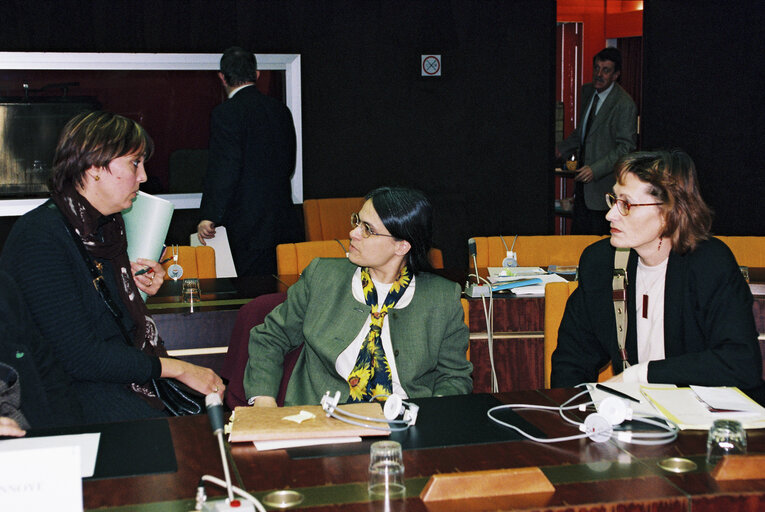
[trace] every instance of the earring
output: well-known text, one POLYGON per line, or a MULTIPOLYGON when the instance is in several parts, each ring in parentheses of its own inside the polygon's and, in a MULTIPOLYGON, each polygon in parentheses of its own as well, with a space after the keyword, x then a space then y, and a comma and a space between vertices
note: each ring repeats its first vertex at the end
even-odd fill
POLYGON ((663 239, 661 236, 659 239, 659 242, 658 249, 656 250, 660 251, 661 249, 663 239))
POLYGON ((100 176, 99 175, 95 175, 94 178, 95 181, 99 181, 100 180, 100 176))

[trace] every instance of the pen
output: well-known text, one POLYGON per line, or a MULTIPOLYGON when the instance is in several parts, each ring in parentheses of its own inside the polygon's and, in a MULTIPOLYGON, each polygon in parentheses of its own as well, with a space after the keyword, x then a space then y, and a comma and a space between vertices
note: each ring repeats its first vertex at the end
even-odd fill
MULTIPOLYGON (((153 271, 152 267, 146 267, 142 269, 141 269, 134 274, 136 276, 142 275, 147 273, 151 271, 153 272, 153 271)), ((159 262, 160 266, 161 265, 168 262, 172 260, 174 258, 167 258, 159 262)))
POLYGON ((635 402, 640 403, 640 400, 636 399, 631 396, 609 387, 599 383, 597 383, 596 388, 606 392, 607 393, 635 402))

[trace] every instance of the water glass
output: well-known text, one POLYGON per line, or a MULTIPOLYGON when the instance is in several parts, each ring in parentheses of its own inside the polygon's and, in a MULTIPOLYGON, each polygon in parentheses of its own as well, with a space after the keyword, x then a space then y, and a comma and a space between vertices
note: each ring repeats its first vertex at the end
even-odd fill
POLYGON ((716 464, 724 455, 733 455, 746 454, 747 450, 747 436, 745 430, 739 421, 724 419, 715 420, 709 431, 707 443, 707 462, 711 464, 716 464))
POLYGON ((193 312, 194 304, 199 302, 201 293, 199 282, 199 279, 194 278, 183 279, 182 286, 182 299, 184 303, 190 304, 191 312, 193 312))
POLYGON ((395 441, 378 441, 371 445, 370 454, 369 477, 368 490, 371 495, 385 498, 396 497, 401 497, 405 496, 404 469, 401 444, 395 441))

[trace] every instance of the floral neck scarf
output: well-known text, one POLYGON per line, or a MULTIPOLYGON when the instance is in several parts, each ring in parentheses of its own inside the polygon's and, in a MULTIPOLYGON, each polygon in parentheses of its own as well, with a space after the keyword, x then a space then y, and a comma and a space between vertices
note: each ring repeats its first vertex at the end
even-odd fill
POLYGON ((371 306, 371 320, 368 333, 363 342, 353 369, 348 378, 350 390, 349 402, 362 402, 378 397, 386 397, 392 393, 391 370, 383 349, 381 336, 384 319, 389 310, 393 309, 398 301, 403 295, 412 280, 407 267, 403 267, 399 275, 392 285, 386 297, 382 307, 378 307, 378 296, 368 268, 362 268, 361 273, 361 281, 365 299, 367 305, 371 306))

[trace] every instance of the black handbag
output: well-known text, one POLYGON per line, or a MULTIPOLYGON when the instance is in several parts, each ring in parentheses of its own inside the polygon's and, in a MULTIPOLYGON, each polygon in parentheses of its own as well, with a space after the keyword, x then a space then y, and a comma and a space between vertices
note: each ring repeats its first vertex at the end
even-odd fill
MULTIPOLYGON (((175 416, 194 415, 199 414, 205 409, 204 402, 204 396, 175 379, 159 378, 151 380, 150 386, 132 386, 133 390, 150 399, 155 398, 145 392, 153 392, 169 413, 175 416)), ((81 240, 60 210, 54 204, 50 207, 56 208, 60 213, 66 227, 73 239, 91 275, 93 284, 110 312, 122 335, 125 342, 132 347, 133 343, 121 320, 122 312, 113 301, 100 270, 94 263, 81 240)), ((160 342, 158 348, 165 353, 159 357, 169 357, 160 342)))

